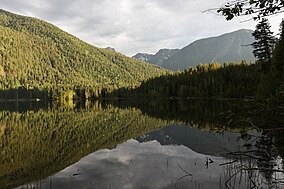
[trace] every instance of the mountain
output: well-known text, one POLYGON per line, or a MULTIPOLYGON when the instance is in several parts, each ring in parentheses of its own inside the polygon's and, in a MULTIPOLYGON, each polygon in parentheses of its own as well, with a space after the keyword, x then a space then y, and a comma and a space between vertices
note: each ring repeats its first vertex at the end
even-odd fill
POLYGON ((173 55, 179 50, 177 49, 160 49, 155 55, 144 53, 139 53, 132 57, 133 58, 144 61, 151 63, 155 65, 162 65, 163 61, 167 59, 173 55))
POLYGON ((106 48, 106 49, 111 50, 115 52, 116 52, 115 48, 109 46, 107 47, 106 48))
POLYGON ((150 61, 150 63, 157 65, 159 65, 159 66, 163 64, 163 62, 169 58, 177 52, 180 50, 178 49, 160 49, 152 58, 150 61))
POLYGON ((252 52, 253 50, 251 46, 249 46, 254 40, 251 34, 254 31, 250 30, 243 29, 215 37, 207 38, 198 40, 192 43, 180 50, 160 64, 163 67, 172 70, 176 70, 180 69, 182 70, 186 69, 191 66, 195 66, 199 64, 206 63, 215 62, 215 61, 223 63, 223 62, 240 61, 244 60, 248 61, 255 60, 252 52))
POLYGON ((24 16, 17 15, 0 9, 0 89, 4 90, 13 88, 44 89, 60 88, 67 89, 86 88, 86 89, 127 87, 139 85, 144 80, 164 74, 166 71, 162 68, 139 61, 108 49, 95 47, 75 37, 53 25, 41 20, 24 16))
POLYGON ((199 129, 183 125, 183 126, 172 125, 161 128, 161 130, 153 131, 135 139, 141 143, 156 140, 162 145, 182 145, 187 147, 190 149, 195 151, 199 153, 210 155, 215 155, 220 154, 225 152, 224 149, 228 150, 233 151, 237 150, 239 145, 237 142, 238 140, 239 134, 234 133, 229 131, 225 132, 221 136, 219 133, 215 133, 211 131, 203 131, 199 129))
POLYGON ((137 54, 132 57, 132 58, 143 61, 151 63, 150 62, 150 61, 154 55, 146 53, 137 53, 137 54))

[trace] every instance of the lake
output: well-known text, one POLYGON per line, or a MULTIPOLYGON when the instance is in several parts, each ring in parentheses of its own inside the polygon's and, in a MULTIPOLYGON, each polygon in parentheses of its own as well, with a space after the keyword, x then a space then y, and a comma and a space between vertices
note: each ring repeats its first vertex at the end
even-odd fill
POLYGON ((114 101, 103 101, 75 103, 71 102, 63 104, 42 102, 24 101, 0 102, 0 188, 35 189, 71 189, 92 188, 109 189, 113 188, 130 189, 134 188, 141 189, 155 188, 159 189, 176 188, 184 189, 255 188, 284 188, 284 175, 283 166, 284 144, 283 114, 263 115, 240 113, 251 108, 246 102, 232 101, 182 100, 172 101, 112 100, 114 101))

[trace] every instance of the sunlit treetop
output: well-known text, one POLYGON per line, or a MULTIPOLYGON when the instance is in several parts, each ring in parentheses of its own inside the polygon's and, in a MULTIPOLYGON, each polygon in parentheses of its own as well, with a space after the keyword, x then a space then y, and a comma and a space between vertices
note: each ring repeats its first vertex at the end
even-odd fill
POLYGON ((217 13, 221 13, 224 17, 225 16, 226 20, 230 20, 234 18, 235 17, 246 15, 252 15, 254 20, 258 20, 258 19, 272 15, 278 14, 284 12, 284 0, 229 0, 219 8, 217 9, 217 13))

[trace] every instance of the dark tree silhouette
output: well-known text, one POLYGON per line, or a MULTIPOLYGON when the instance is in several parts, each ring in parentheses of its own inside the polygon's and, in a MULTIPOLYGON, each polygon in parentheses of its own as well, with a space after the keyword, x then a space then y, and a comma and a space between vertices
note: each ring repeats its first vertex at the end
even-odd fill
POLYGON ((246 15, 252 15, 254 20, 260 19, 264 17, 279 13, 284 12, 284 0, 231 0, 219 8, 218 7, 217 12, 222 14, 222 15, 226 17, 227 20, 230 20, 234 18, 234 17, 246 15))
POLYGON ((276 38, 273 36, 273 32, 270 29, 271 26, 269 24, 267 19, 263 18, 262 19, 256 26, 256 30, 252 33, 256 41, 251 45, 255 48, 254 49, 253 53, 258 60, 258 61, 263 63, 265 65, 263 69, 266 73, 267 72, 270 70, 270 66, 272 53, 273 47, 274 47, 276 42, 276 38))
POLYGON ((276 86, 275 91, 276 93, 283 94, 284 92, 284 52, 284 20, 282 20, 282 22, 280 26, 280 37, 275 47, 275 51, 274 49, 271 65, 271 68, 272 76, 275 80, 274 81, 276 86))

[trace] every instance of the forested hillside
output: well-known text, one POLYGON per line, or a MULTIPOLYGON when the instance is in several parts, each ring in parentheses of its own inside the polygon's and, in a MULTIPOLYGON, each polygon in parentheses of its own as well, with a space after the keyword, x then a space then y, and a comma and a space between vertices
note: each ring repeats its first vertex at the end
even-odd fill
POLYGON ((19 88, 47 90, 52 90, 58 93, 61 91, 72 91, 79 89, 89 90, 94 95, 98 95, 103 88, 108 89, 123 87, 131 87, 139 85, 143 81, 165 73, 166 71, 158 67, 136 60, 132 59, 121 54, 107 49, 98 48, 86 43, 71 35, 48 23, 35 18, 16 15, 0 9, 0 89, 3 90, 19 88))
POLYGON ((117 90, 110 94, 110 96, 127 97, 150 98, 237 98, 252 97, 256 95, 258 85, 261 78, 261 72, 259 72, 259 65, 253 64, 248 64, 244 61, 241 63, 236 62, 234 63, 226 63, 223 65, 219 63, 215 63, 200 65, 193 68, 190 68, 182 72, 176 72, 173 74, 164 75, 147 81, 142 83, 140 87, 135 89, 123 89, 117 90))

